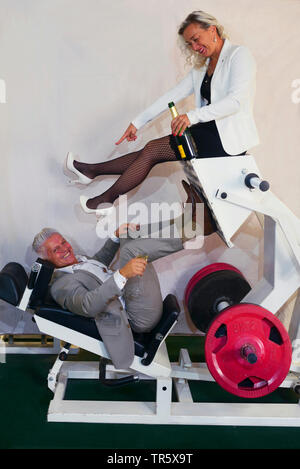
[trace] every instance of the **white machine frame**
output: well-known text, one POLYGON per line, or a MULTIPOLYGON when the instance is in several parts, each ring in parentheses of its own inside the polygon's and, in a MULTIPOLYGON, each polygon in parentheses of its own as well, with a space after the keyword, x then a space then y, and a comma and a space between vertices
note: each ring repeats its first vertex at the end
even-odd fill
MULTIPOLYGON (((142 380, 156 380, 156 402, 72 401, 63 400, 69 379, 99 379, 99 362, 64 362, 58 357, 48 376, 48 386, 54 393, 54 397, 50 404, 48 415, 48 422, 78 422, 201 425, 276 426, 300 426, 300 403, 286 404, 249 403, 246 398, 244 403, 203 403, 193 402, 188 382, 192 380, 213 381, 205 363, 192 364, 187 349, 181 349, 178 363, 170 363, 165 343, 163 342, 150 366, 143 366, 139 357, 135 357, 129 370, 116 370, 111 364, 107 368, 108 375, 115 378, 133 372, 142 380), (173 384, 176 391, 178 402, 172 402, 172 388, 173 384)), ((242 301, 260 305, 275 314, 290 297, 300 288, 300 220, 269 190, 260 190, 262 181, 254 159, 250 154, 242 157, 223 158, 195 159, 184 163, 184 169, 188 178, 203 194, 214 215, 220 234, 229 248, 233 246, 231 238, 253 211, 264 215, 264 270, 262 278, 242 301), (248 179, 248 187, 245 183, 245 178, 250 175, 248 179)), ((35 315, 37 325, 41 331, 108 359, 108 354, 102 342, 71 330, 35 315)), ((300 335, 300 300, 298 299, 294 308, 289 329, 293 350, 291 369, 281 387, 300 389, 300 357, 299 353, 300 335)))

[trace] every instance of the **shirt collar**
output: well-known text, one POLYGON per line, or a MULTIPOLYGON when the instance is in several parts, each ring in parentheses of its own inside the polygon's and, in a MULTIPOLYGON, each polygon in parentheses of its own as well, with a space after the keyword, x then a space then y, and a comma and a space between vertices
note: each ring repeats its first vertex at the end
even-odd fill
POLYGON ((56 269, 57 270, 60 272, 73 273, 75 269, 76 271, 76 266, 77 266, 88 260, 85 256, 80 255, 76 255, 76 258, 78 261, 79 262, 68 266, 56 269))

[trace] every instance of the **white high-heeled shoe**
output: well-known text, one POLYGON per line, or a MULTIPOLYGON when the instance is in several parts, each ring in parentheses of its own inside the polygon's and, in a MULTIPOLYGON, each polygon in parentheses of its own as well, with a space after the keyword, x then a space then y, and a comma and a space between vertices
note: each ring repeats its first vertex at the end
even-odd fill
POLYGON ((75 168, 74 163, 74 157, 72 152, 68 152, 65 163, 65 167, 70 171, 74 173, 79 179, 74 180, 70 180, 69 179, 68 184, 72 185, 78 183, 86 185, 90 184, 90 183, 94 180, 86 176, 75 168))
POLYGON ((89 198, 83 195, 81 196, 80 197, 80 203, 82 208, 85 212, 90 214, 94 213, 96 216, 97 217, 106 217, 111 215, 115 209, 113 205, 109 207, 100 209, 91 209, 87 207, 87 202, 89 199, 89 198))

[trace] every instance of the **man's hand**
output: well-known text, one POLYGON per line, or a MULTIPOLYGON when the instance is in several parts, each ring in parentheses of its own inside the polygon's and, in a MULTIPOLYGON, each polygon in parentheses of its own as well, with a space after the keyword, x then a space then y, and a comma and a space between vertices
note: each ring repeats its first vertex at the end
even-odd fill
POLYGON ((115 236, 119 238, 123 236, 125 234, 127 234, 128 230, 134 231, 138 231, 140 229, 140 225, 139 224, 129 223, 125 223, 121 225, 120 226, 115 232, 115 236))
POLYGON ((147 260, 143 258, 133 258, 122 268, 119 271, 121 275, 128 279, 137 276, 142 276, 144 273, 145 269, 147 265, 147 260))
POLYGON ((137 128, 131 123, 126 130, 122 136, 116 143, 116 145, 118 145, 124 141, 126 138, 127 140, 128 141, 135 141, 137 138, 136 134, 137 130, 137 128))
POLYGON ((187 127, 191 125, 190 121, 186 113, 182 115, 180 115, 173 119, 171 123, 171 127, 173 135, 177 135, 181 136, 187 127))

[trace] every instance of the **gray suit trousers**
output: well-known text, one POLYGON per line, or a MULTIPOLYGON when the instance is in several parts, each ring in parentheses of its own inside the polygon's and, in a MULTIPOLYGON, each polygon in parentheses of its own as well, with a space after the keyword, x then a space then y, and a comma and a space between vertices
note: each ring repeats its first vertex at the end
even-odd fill
POLYGON ((141 255, 148 255, 148 264, 142 277, 135 277, 127 280, 124 293, 124 298, 129 321, 134 331, 141 332, 146 332, 152 330, 161 318, 163 302, 158 278, 154 268, 151 262, 159 258, 173 253, 183 248, 182 242, 180 238, 174 239, 152 238, 132 238, 129 236, 137 234, 129 232, 127 238, 120 238, 120 267, 122 267, 131 259, 141 255))

